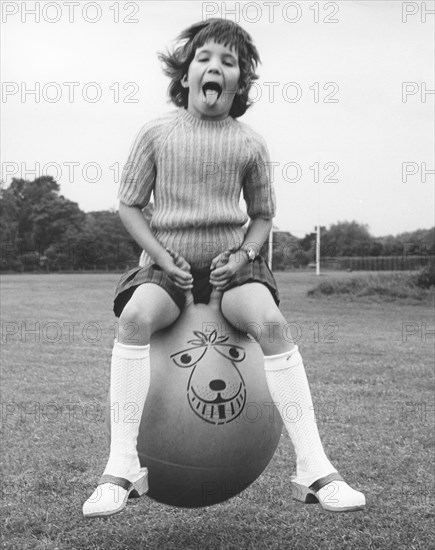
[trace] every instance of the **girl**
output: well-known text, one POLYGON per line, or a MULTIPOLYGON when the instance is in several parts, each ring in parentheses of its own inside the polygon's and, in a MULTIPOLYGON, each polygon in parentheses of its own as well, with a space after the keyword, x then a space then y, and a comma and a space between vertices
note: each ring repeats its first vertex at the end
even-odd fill
POLYGON ((326 457, 318 432, 308 383, 298 347, 282 337, 285 320, 278 307, 279 298, 275 280, 264 259, 258 254, 270 231, 275 213, 275 197, 268 168, 270 160, 264 140, 247 125, 236 120, 249 108, 248 94, 260 58, 250 36, 235 22, 212 18, 192 26, 179 35, 179 46, 171 53, 159 55, 171 80, 169 94, 178 109, 146 124, 137 137, 124 170, 119 192, 119 214, 127 229, 143 250, 139 267, 125 273, 118 284, 114 305, 115 314, 120 318, 119 338, 114 345, 111 366, 110 399, 122 411, 127 404, 135 403, 137 413, 136 422, 112 421, 109 459, 98 487, 82 507, 85 517, 107 516, 124 509, 129 496, 140 496, 147 491, 147 469, 140 467, 136 446, 139 424, 149 385, 149 344, 151 335, 175 322, 185 304, 186 292, 192 291, 195 301, 207 303, 213 287, 223 292, 221 306, 223 315, 232 324, 248 331, 258 340, 264 354, 264 367, 269 388, 293 443, 297 457, 296 475, 291 479, 293 497, 304 502, 318 501, 324 509, 335 511, 357 510, 365 506, 365 497, 346 483, 326 457), (155 210, 149 227, 142 213, 154 192, 155 210), (299 414, 298 419, 289 419, 283 414, 297 403, 299 414), (241 191, 247 204, 247 215, 238 207, 241 191), (260 331, 253 327, 276 327, 275 337, 271 339, 268 330, 260 331), (128 341, 132 322, 137 329, 134 341, 128 341))

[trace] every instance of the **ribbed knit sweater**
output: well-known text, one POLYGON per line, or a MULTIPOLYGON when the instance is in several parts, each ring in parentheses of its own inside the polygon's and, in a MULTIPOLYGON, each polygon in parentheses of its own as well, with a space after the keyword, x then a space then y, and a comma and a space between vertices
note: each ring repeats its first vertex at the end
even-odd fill
MULTIPOLYGON (((150 226, 157 240, 165 247, 178 252, 196 269, 210 266, 211 260, 220 252, 242 245, 246 231, 245 224, 251 218, 272 219, 275 214, 275 197, 270 176, 270 162, 267 147, 262 137, 244 123, 230 117, 220 121, 201 120, 183 108, 179 108, 151 121, 140 130, 123 171, 118 197, 123 203, 144 208, 154 193, 154 211, 150 226), (239 205, 242 192, 247 206, 246 214, 239 205)), ((144 267, 154 262, 144 250, 139 264, 144 267)))

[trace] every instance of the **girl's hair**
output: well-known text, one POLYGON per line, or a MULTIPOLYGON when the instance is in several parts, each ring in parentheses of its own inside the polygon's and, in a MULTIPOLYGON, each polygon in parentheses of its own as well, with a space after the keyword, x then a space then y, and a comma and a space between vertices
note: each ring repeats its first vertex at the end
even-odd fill
POLYGON ((183 31, 175 40, 184 42, 173 50, 173 52, 159 53, 158 58, 164 64, 163 71, 171 80, 168 90, 171 101, 180 107, 187 107, 189 90, 181 85, 181 80, 186 73, 195 55, 196 49, 202 47, 207 41, 214 41, 238 52, 238 59, 240 71, 239 90, 235 96, 229 115, 236 118, 244 114, 252 103, 249 99, 249 92, 253 81, 259 77, 254 73, 260 60, 259 55, 250 35, 237 24, 232 21, 217 18, 213 18, 195 24, 183 31))

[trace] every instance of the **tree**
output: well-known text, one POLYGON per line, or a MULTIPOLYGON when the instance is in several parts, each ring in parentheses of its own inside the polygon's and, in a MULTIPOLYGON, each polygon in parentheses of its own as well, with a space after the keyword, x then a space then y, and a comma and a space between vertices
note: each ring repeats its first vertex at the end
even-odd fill
MULTIPOLYGON (((306 252, 301 247, 297 238, 288 232, 280 231, 273 231, 273 256, 272 260, 274 269, 281 270, 296 268, 307 265, 309 262, 309 258, 306 252)), ((267 241, 260 252, 267 258, 268 252, 268 246, 267 241)))
POLYGON ((18 234, 18 206, 15 197, 6 189, 1 189, 0 194, 0 227, 2 242, 15 242, 18 234))
POLYGON ((71 228, 79 231, 84 221, 85 216, 76 203, 69 200, 59 194, 59 186, 51 176, 43 176, 32 181, 23 180, 14 178, 9 188, 3 191, 1 201, 5 209, 13 206, 13 216, 17 225, 15 233, 15 238, 26 242, 29 246, 33 245, 38 249, 43 250, 53 241, 59 240, 63 234, 71 228))
POLYGON ((369 255, 374 241, 373 237, 369 234, 368 226, 360 224, 355 221, 348 222, 344 221, 333 225, 321 235, 320 243, 321 251, 321 257, 352 256, 358 256, 369 255))
MULTIPOLYGON (((76 235, 80 234, 85 223, 85 214, 80 209, 77 204, 59 194, 60 186, 51 176, 43 176, 31 181, 14 178, 8 188, 3 190, 0 199, 0 209, 8 214, 4 223, 8 225, 8 231, 2 235, 2 250, 7 249, 7 255, 2 257, 2 268, 15 268, 19 265, 23 265, 29 268, 39 267, 44 263, 48 252, 53 258, 53 249, 64 246, 67 236, 72 234, 76 235)), ((62 253, 57 249, 57 256, 62 253)))
MULTIPOLYGON (((14 178, 8 188, 2 187, 0 191, 0 206, 2 238, 2 268, 18 270, 45 267, 52 269, 87 269, 137 265, 141 250, 129 235, 121 221, 116 211, 99 211, 84 213, 76 203, 59 194, 60 188, 57 182, 50 176, 43 176, 32 181, 14 178)), ((149 222, 154 208, 151 202, 144 210, 144 215, 149 222)))

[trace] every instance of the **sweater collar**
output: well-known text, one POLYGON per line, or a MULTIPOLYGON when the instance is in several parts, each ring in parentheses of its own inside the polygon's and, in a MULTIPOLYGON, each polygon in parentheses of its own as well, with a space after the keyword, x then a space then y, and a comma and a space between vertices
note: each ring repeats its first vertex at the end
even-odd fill
POLYGON ((181 119, 194 126, 202 127, 217 128, 222 128, 230 126, 234 122, 233 118, 229 116, 222 120, 204 120, 197 117, 193 115, 182 106, 179 110, 179 115, 181 119))

